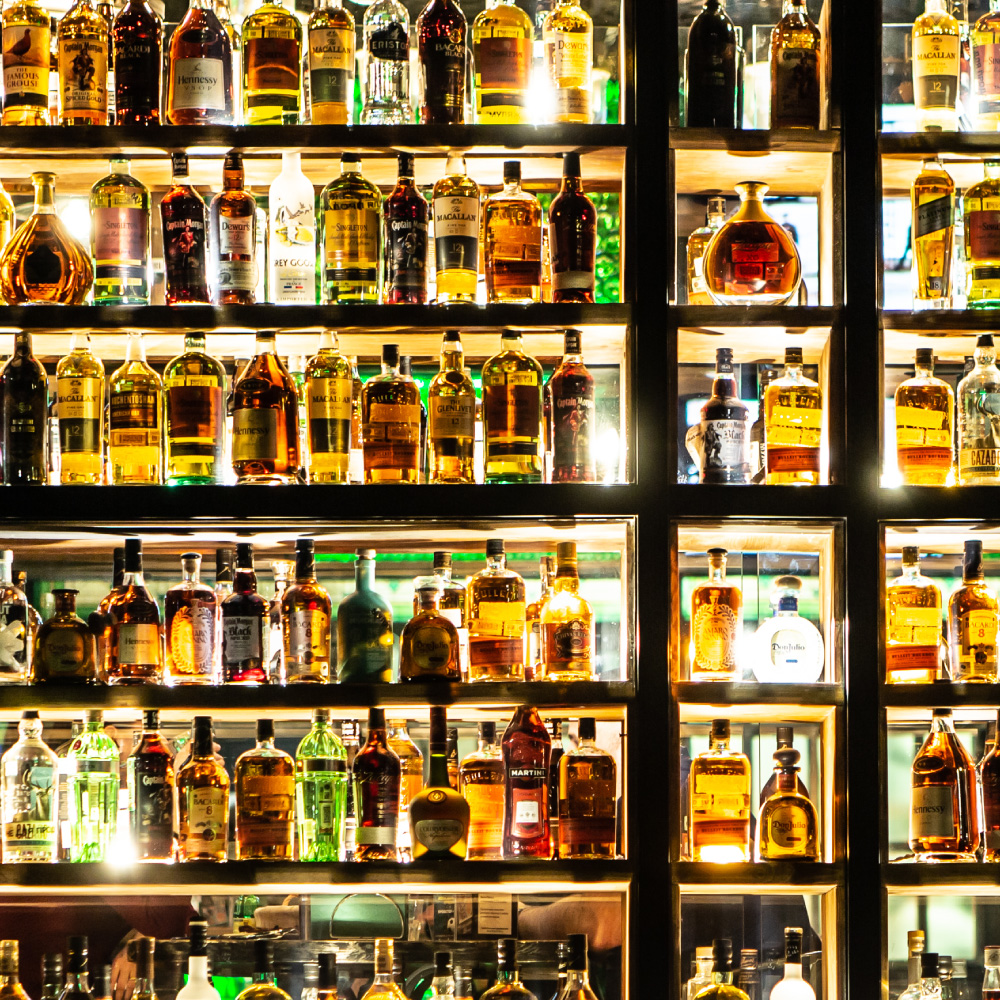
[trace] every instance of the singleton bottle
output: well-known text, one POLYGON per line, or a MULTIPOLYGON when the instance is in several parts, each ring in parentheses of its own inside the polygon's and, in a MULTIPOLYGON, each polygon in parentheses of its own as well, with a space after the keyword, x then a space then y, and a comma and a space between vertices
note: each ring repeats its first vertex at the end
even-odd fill
POLYGON ((109 43, 110 24, 89 0, 77 0, 60 20, 58 27, 59 116, 61 125, 108 125, 108 95, 109 43))
POLYGON ((397 0, 377 0, 366 9, 363 23, 364 59, 366 70, 361 118, 361 124, 408 124, 413 121, 410 100, 409 52, 409 17, 405 6, 397 0))
POLYGON ((540 635, 542 676, 547 680, 565 682, 595 679, 593 660, 595 637, 594 613, 590 604, 579 595, 578 555, 575 541, 557 543, 556 570, 551 592, 540 611, 540 635))
POLYGON ((537 198, 521 189, 521 161, 504 161, 504 188, 486 199, 484 210, 484 253, 487 299, 489 303, 499 302, 525 304, 539 302, 541 285, 542 211, 537 198))
POLYGON ((578 729, 578 745, 560 757, 559 764, 558 799, 559 803, 558 838, 558 858, 614 858, 616 854, 617 824, 617 767, 614 757, 596 745, 596 721, 592 718, 580 718, 578 729))
POLYGON ((256 727, 256 746, 240 755, 234 767, 235 799, 236 860, 294 860, 294 841, 295 763, 292 757, 274 746, 274 722, 270 719, 258 719, 256 727))
POLYGON ((353 387, 349 360, 340 353, 336 332, 325 328, 321 333, 317 354, 310 359, 306 367, 304 389, 307 399, 307 411, 309 450, 309 462, 308 475, 310 483, 349 483, 349 465, 353 387))
MULTIPOLYGON (((216 756, 213 749, 212 721, 208 716, 194 716, 191 756, 177 774, 177 803, 178 857, 179 862, 196 861, 223 862, 227 860, 229 819, 229 798, 230 780, 221 758, 216 756)), ((200 993, 190 1000, 205 1000, 200 993)))
POLYGON ((914 101, 917 113, 918 128, 923 131, 955 131, 958 126, 957 103, 959 98, 962 42, 959 22, 948 10, 946 0, 925 0, 925 11, 915 19, 912 31, 912 66, 914 101))
POLYGON ((398 344, 384 344, 382 351, 381 373, 367 380, 362 390, 362 427, 365 483, 418 483, 420 470, 419 455, 421 420, 421 402, 418 388, 413 380, 401 375, 398 344))
POLYGON ((784 375, 767 385, 764 396, 766 460, 766 485, 818 485, 821 481, 820 453, 823 417, 822 391, 817 383, 803 375, 802 348, 786 347, 784 375))
POLYGON ((445 176, 435 183, 432 196, 436 273, 436 304, 476 302, 480 251, 480 188, 468 175, 464 156, 450 154, 447 160, 445 176))
POLYGON ((472 51, 474 74, 476 123, 531 124, 529 105, 529 91, 531 82, 533 27, 530 17, 512 0, 488 0, 486 6, 475 18, 472 27, 472 51))
POLYGON ((282 150, 282 170, 269 188, 268 201, 269 223, 268 229, 269 295, 271 301, 280 304, 295 303, 316 304, 316 231, 315 194, 312 184, 301 170, 301 152, 282 150))
POLYGON ((3 116, 2 125, 49 125, 50 121, 48 113, 51 47, 49 12, 33 0, 18 0, 4 7, 2 18, 3 116))
POLYGON ((717 348, 716 353, 716 370, 710 397, 700 410, 700 423, 689 428, 685 440, 688 451, 698 466, 700 482, 710 484, 747 484, 750 480, 749 451, 748 446, 749 410, 739 398, 733 366, 733 351, 728 348, 717 348))
POLYGON ((19 739, 0 757, 0 805, 2 809, 2 855, 4 864, 27 862, 55 862, 57 858, 58 830, 58 758, 41 738, 42 724, 37 711, 29 710, 23 712, 17 728, 19 739))
POLYGON ((770 35, 770 125, 771 129, 788 128, 820 128, 820 80, 822 65, 820 32, 809 17, 805 0, 783 0, 781 18, 770 35))
POLYGON ((571 329, 564 332, 564 353, 559 365, 550 377, 545 387, 545 408, 547 412, 547 449, 551 454, 551 482, 584 482, 593 483, 598 481, 593 442, 596 426, 594 379, 585 366, 583 360, 580 331, 571 329))
POLYGON ((257 582, 253 560, 253 547, 251 543, 237 543, 233 592, 220 602, 221 683, 266 684, 270 681, 268 673, 269 603, 257 593, 257 582))
POLYGON ((429 428, 428 481, 432 483, 475 483, 474 461, 476 413, 477 400, 475 387, 464 366, 464 354, 459 331, 448 330, 444 333, 440 357, 440 368, 431 381, 428 392, 429 428))
POLYGON ((309 538, 299 538, 296 542, 295 582, 286 589, 281 599, 281 613, 286 681, 290 683, 302 682, 325 683, 330 682, 330 635, 332 604, 328 592, 318 584, 315 574, 315 560, 314 541, 309 538))
POLYGON ((93 186, 90 197, 91 231, 91 245, 94 267, 94 304, 148 304, 150 293, 149 261, 150 257, 150 192, 142 183, 130 174, 130 160, 120 155, 110 160, 110 173, 93 186))
POLYGON ((146 587, 143 576, 141 538, 127 538, 125 545, 125 561, 121 592, 110 601, 108 608, 109 627, 108 631, 107 672, 108 682, 112 684, 162 683, 162 662, 159 607, 146 587))
POLYGON ((258 7, 244 19, 242 27, 242 60, 243 64, 242 97, 243 123, 248 125, 261 124, 297 124, 300 114, 302 54, 302 26, 296 16, 285 8, 279 0, 260 0, 258 7))
POLYGON ((397 830, 401 774, 400 760, 388 744, 384 710, 371 707, 369 711, 367 740, 355 757, 352 768, 353 798, 356 822, 354 860, 361 862, 379 860, 398 861, 397 830))
POLYGON ((159 729, 159 711, 146 709, 143 713, 143 723, 138 743, 126 761, 126 774, 131 838, 136 860, 142 862, 173 862, 175 852, 174 823, 175 772, 172 752, 159 729))
POLYGON ((936 679, 940 660, 942 633, 942 595, 936 583, 919 573, 920 559, 919 547, 906 545, 902 550, 900 575, 886 586, 886 683, 931 683, 936 679))
POLYGON ((115 17, 111 34, 112 52, 115 81, 115 123, 119 125, 153 125, 161 123, 160 107, 162 84, 162 20, 147 0, 128 0, 115 17))
POLYGON ((427 202, 415 185, 414 176, 414 158, 412 153, 399 153, 398 158, 398 180, 395 188, 386 198, 384 206, 385 244, 384 253, 385 271, 385 302, 392 304, 408 303, 423 304, 427 302, 427 232, 429 209, 427 202))
POLYGON ((518 681, 524 678, 526 647, 525 639, 526 627, 525 586, 522 576, 506 568, 506 559, 503 539, 491 538, 486 543, 486 568, 477 573, 469 582, 467 590, 467 622, 469 633, 469 680, 474 681, 518 681))
POLYGON ((159 484, 162 480, 162 446, 161 429, 162 387, 159 375, 146 363, 141 332, 128 331, 125 361, 110 377, 109 428, 108 460, 111 484, 116 485, 140 485, 159 484))
MULTIPOLYGON (((170 187, 160 202, 161 230, 164 248, 165 290, 166 304, 173 305, 210 302, 207 262, 207 247, 209 228, 209 212, 203 199, 190 183, 188 159, 184 153, 173 153, 171 157, 172 167, 172 179, 170 187)), ((171 42, 182 29, 183 24, 173 33, 171 42)))
POLYGON ((418 56, 422 86, 422 98, 420 104, 420 123, 443 124, 461 124, 465 122, 467 66, 467 23, 464 13, 456 0, 429 0, 416 21, 418 56))
POLYGON ((545 18, 543 25, 543 43, 554 104, 552 121, 556 123, 591 123, 593 44, 594 27, 592 18, 577 0, 556 0, 555 6, 545 18))
POLYGON ((164 596, 165 637, 167 676, 171 685, 200 684, 213 684, 217 682, 216 663, 218 600, 214 590, 200 581, 201 554, 188 551, 181 556, 182 582, 170 588, 164 596))
POLYGON ((998 663, 997 641, 998 631, 998 603, 996 595, 986 584, 983 572, 983 554, 981 540, 970 539, 965 542, 962 585, 953 592, 949 600, 948 615, 948 630, 950 649, 951 679, 959 683, 978 682, 991 683, 997 681, 998 663))
POLYGON ((962 379, 957 388, 958 420, 958 480, 961 485, 994 485, 1000 483, 1000 428, 994 414, 1000 413, 1000 371, 996 364, 996 351, 991 333, 978 336, 974 352, 975 364, 971 371, 962 379))
POLYGON ((691 851, 691 860, 721 863, 750 861, 750 761, 744 754, 730 749, 730 722, 724 719, 712 720, 708 749, 693 759, 688 783, 691 851))
POLYGON ((914 282, 913 309, 949 308, 951 301, 951 268, 953 253, 955 202, 955 183, 937 158, 923 160, 920 172, 911 185, 912 233, 914 265, 912 271, 914 282))
POLYGON ((31 684, 98 684, 97 639, 88 625, 76 613, 76 597, 79 591, 71 589, 56 589, 52 591, 54 610, 52 616, 36 629, 31 660, 31 684))
POLYGON ((189 7, 180 23, 170 36, 168 52, 166 119, 168 124, 186 125, 201 124, 230 124, 234 122, 234 57, 231 39, 215 13, 213 0, 189 0, 189 7))
POLYGON ((946 485, 952 476, 954 439, 953 426, 955 401, 951 386, 934 376, 934 357, 932 348, 917 348, 914 376, 900 384, 895 393, 896 450, 897 464, 903 483, 907 485, 946 485))
POLYGON ((314 709, 311 729, 298 745, 295 758, 296 813, 298 837, 298 857, 300 861, 337 862, 340 856, 344 824, 348 781, 347 754, 344 745, 331 727, 329 709, 314 709))
POLYGON ((72 741, 67 755, 68 767, 69 822, 71 831, 70 860, 74 862, 106 861, 116 834, 120 780, 119 775, 119 751, 117 743, 104 732, 102 712, 98 710, 86 710, 84 731, 72 741))
MULTIPOLYGON (((257 210, 256 200, 245 188, 245 175, 241 152, 232 150, 226 154, 223 167, 223 190, 212 199, 210 206, 211 281, 213 302, 218 305, 254 305, 258 273, 256 254, 257 234, 256 230, 257 210)), ((263 0, 262 7, 278 6, 267 0, 263 0)), ((248 20, 260 13, 259 8, 248 20)))
POLYGON ((724 223, 726 216, 726 199, 722 197, 712 197, 707 200, 706 220, 705 225, 693 231, 688 238, 686 246, 687 272, 687 304, 692 305, 713 305, 712 300, 709 294, 704 268, 704 260, 707 247, 711 240, 724 223))
POLYGON ((43 365, 33 356, 31 333, 19 331, 14 336, 14 351, 0 372, 0 418, 3 424, 0 439, 3 461, 3 482, 8 485, 44 485, 47 480, 47 458, 46 454, 48 399, 46 374, 43 365))
POLYGON ((997 131, 1000 126, 1000 6, 992 0, 987 11, 974 23, 970 34, 972 91, 971 117, 976 131, 997 131))
POLYGON ((551 259, 552 301, 591 303, 595 301, 595 262, 597 238, 597 214, 595 206, 583 191, 579 152, 570 152, 563 155, 563 173, 560 190, 548 208, 548 228, 551 259))
POLYGON ((502 737, 502 750, 505 773, 505 802, 502 851, 504 859, 521 858, 544 858, 550 856, 549 802, 549 762, 551 739, 535 707, 521 704, 515 711, 502 737))
POLYGON ((685 125, 690 128, 740 128, 742 124, 737 111, 742 104, 742 81, 739 70, 741 54, 736 28, 725 9, 725 0, 705 0, 702 9, 691 24, 685 56, 684 80, 685 84, 685 125))
POLYGON ((506 777, 502 751, 496 740, 496 724, 490 720, 478 723, 478 749, 463 759, 460 765, 460 789, 469 805, 470 815, 466 857, 470 860, 500 860, 502 856, 506 777))
POLYGON ((353 125, 356 32, 354 15, 343 6, 343 0, 319 0, 308 19, 307 30, 308 58, 308 81, 310 105, 310 120, 313 125, 353 125))
POLYGON ((340 602, 337 613, 337 636, 338 680, 342 683, 388 683, 391 678, 393 643, 392 616, 391 606, 374 590, 376 550, 358 548, 356 552, 355 575, 355 590, 340 602))

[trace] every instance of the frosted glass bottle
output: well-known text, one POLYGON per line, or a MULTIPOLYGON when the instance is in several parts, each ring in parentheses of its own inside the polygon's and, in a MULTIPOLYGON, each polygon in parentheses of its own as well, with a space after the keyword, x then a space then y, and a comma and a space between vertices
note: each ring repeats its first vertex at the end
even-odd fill
POLYGON ((824 667, 824 644, 820 631, 809 621, 798 615, 798 598, 788 595, 780 597, 776 614, 762 623, 754 634, 751 644, 753 672, 757 680, 763 683, 813 683, 821 677, 824 667))

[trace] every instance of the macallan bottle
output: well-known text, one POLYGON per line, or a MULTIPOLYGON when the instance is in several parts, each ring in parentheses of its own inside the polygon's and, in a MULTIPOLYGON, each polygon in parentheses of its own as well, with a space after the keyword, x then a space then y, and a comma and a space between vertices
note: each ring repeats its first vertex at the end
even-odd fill
POLYGON ((292 757, 274 746, 275 733, 273 719, 257 719, 256 732, 256 746, 240 755, 234 767, 235 799, 235 835, 237 860, 294 860, 295 763, 292 757))
POLYGON ((516 160, 504 161, 504 188, 487 199, 484 210, 484 251, 487 299, 491 303, 498 302, 527 304, 539 302, 541 285, 542 213, 537 197, 521 189, 521 162, 516 160))
POLYGON ((531 124, 528 96, 531 82, 533 27, 530 17, 514 0, 488 0, 486 7, 475 18, 472 28, 472 55, 475 72, 475 110, 477 123, 531 124))
POLYGON ((506 559, 503 539, 491 538, 486 543, 486 567, 471 579, 467 588, 467 623, 469 631, 469 681, 523 681, 526 650, 525 585, 521 575, 506 568, 506 559))
MULTIPOLYGON (((167 305, 210 303, 207 264, 207 247, 209 228, 208 210, 203 199, 190 183, 187 155, 175 152, 172 156, 172 182, 160 203, 161 231, 164 246, 165 292, 167 305)), ((173 38, 181 31, 180 27, 175 30, 173 38)))
POLYGON ((136 860, 140 862, 173 862, 175 853, 174 826, 175 772, 172 752, 159 729, 159 711, 146 709, 143 713, 143 721, 138 743, 126 761, 126 770, 131 838, 136 860))
POLYGON ((708 549, 709 581, 696 587, 692 594, 691 637, 691 680, 731 681, 740 679, 739 646, 742 633, 742 593, 737 585, 726 582, 727 549, 721 548, 708 549))
POLYGON ((112 485, 159 485, 162 480, 162 384, 159 376, 146 362, 141 332, 128 331, 125 361, 109 378, 109 437, 108 454, 109 478, 112 485))
POLYGON ((189 0, 189 7, 181 22, 171 35, 169 45, 166 123, 180 125, 203 124, 231 124, 234 120, 234 92, 232 44, 228 34, 216 15, 212 0, 189 0))
POLYGON ((790 128, 818 129, 820 124, 820 78, 822 69, 820 32, 809 17, 805 0, 783 0, 781 18, 771 33, 770 42, 770 125, 771 129, 790 128))
POLYGON ((470 860, 498 860, 502 858, 503 831, 503 818, 505 810, 505 769, 501 750, 496 740, 496 724, 490 720, 478 723, 478 749, 463 759, 460 765, 460 790, 469 804, 470 814, 466 857, 470 860))
POLYGON ((170 588, 164 597, 167 674, 172 685, 213 684, 217 682, 216 668, 218 600, 214 590, 200 581, 201 554, 188 551, 181 556, 182 582, 170 588))
POLYGON ((595 302, 595 261, 597 238, 597 214, 595 206, 583 191, 579 152, 568 152, 563 156, 563 173, 560 190, 551 203, 548 212, 548 228, 551 257, 552 302, 595 302))
POLYGON ((399 153, 398 158, 398 179, 395 189, 386 197, 384 209, 385 244, 384 257, 386 272, 384 297, 387 303, 396 304, 403 303, 422 304, 427 302, 427 231, 429 211, 428 204, 414 183, 414 156, 409 153, 399 153))
POLYGON ((330 681, 330 636, 332 605, 329 594, 316 580, 314 541, 309 538, 299 538, 296 542, 295 582, 286 589, 281 599, 281 611, 286 679, 288 683, 326 683, 330 681))
POLYGON ((580 330, 566 330, 564 336, 564 351, 562 360, 546 384, 545 392, 548 414, 548 442, 551 455, 551 482, 598 482, 593 442, 596 429, 596 420, 593 377, 584 365, 580 330))
POLYGON ((47 440, 46 427, 48 404, 47 379, 44 367, 33 355, 31 333, 19 331, 14 336, 14 352, 0 371, 0 406, 3 482, 8 485, 45 485, 47 478, 46 444, 47 440))
POLYGON ((736 28, 725 9, 725 0, 705 0, 701 11, 691 24, 685 56, 685 126, 691 128, 738 128, 742 125, 737 112, 741 103, 742 81, 739 74, 740 50, 736 28))
POLYGON ((353 125, 356 32, 354 15, 344 6, 343 0, 319 0, 309 17, 306 30, 308 50, 308 72, 310 120, 313 125, 335 124, 340 125, 353 125))
POLYGON ((432 195, 436 272, 436 303, 476 302, 480 254, 480 188, 468 175, 465 158, 458 155, 448 155, 445 176, 436 182, 432 195))
POLYGON ((111 36, 115 77, 115 124, 151 125, 160 123, 162 52, 162 20, 146 0, 128 0, 115 18, 111 36))
POLYGON ((306 365, 304 390, 307 398, 307 421, 309 442, 308 477, 310 483, 349 483, 349 467, 351 436, 352 397, 353 389, 349 359, 340 353, 336 332, 325 328, 321 333, 318 351, 306 365))
POLYGON ((50 125, 48 110, 51 47, 49 12, 34 0, 17 0, 4 7, 2 18, 2 61, 4 85, 2 125, 50 125))
POLYGON ((550 856, 549 805, 549 757, 551 749, 550 737, 535 706, 521 705, 516 710, 503 735, 502 749, 506 780, 502 854, 504 859, 523 858, 544 858, 550 856))
POLYGON ((397 843, 397 830, 401 772, 400 760, 388 744, 384 710, 371 707, 369 711, 367 740, 355 757, 352 770, 353 798, 356 820, 354 861, 398 860, 397 843))
POLYGON ((950 307, 952 290, 951 271, 953 256, 955 202, 955 183, 936 156, 923 161, 920 172, 911 184, 912 234, 914 266, 911 272, 914 280, 913 309, 945 309, 950 307))
POLYGON ((421 123, 460 124, 465 122, 467 45, 467 20, 456 0, 429 0, 417 19, 418 52, 422 81, 422 99, 420 103, 420 119, 421 123))
POLYGON ((89 0, 77 0, 59 22, 58 31, 59 108, 60 122, 64 125, 108 125, 108 101, 109 25, 103 16, 89 0))
POLYGON ((194 716, 192 754, 179 771, 176 778, 177 790, 178 858, 179 862, 195 861, 226 862, 228 849, 230 780, 221 757, 215 755, 213 747, 212 720, 206 716, 194 716))
POLYGON ((419 390, 414 382, 400 374, 398 344, 385 344, 382 350, 381 373, 369 379, 362 389, 362 409, 365 483, 415 483, 419 481, 419 458, 421 405, 419 390))
POLYGON ((269 680, 267 669, 269 629, 269 603, 257 593, 257 582, 253 560, 253 548, 251 543, 238 543, 236 547, 236 562, 232 593, 220 603, 221 661, 221 683, 268 684, 269 680))
POLYGON ((223 190, 213 198, 210 206, 212 262, 211 284, 214 303, 220 305, 254 305, 258 266, 256 258, 256 200, 245 188, 245 177, 242 156, 237 150, 226 153, 223 169, 223 190))
POLYGON ((477 402, 475 386, 465 370, 463 348, 458 330, 449 330, 444 333, 440 358, 440 369, 431 381, 428 392, 429 425, 428 442, 429 464, 428 481, 434 483, 475 483, 475 434, 477 402))
POLYGON ((107 673, 110 684, 158 684, 162 682, 163 672, 159 608, 144 582, 142 566, 142 544, 139 538, 127 538, 125 545, 125 568, 121 593, 110 602, 108 612, 110 620, 107 673))
POLYGON ((110 162, 110 173, 93 185, 90 197, 91 231, 91 247, 94 260, 94 304, 148 304, 150 296, 150 194, 148 188, 130 174, 130 161, 124 157, 113 157, 110 162))
POLYGON ((886 586, 886 683, 931 683, 936 679, 939 665, 942 630, 942 598, 940 590, 934 582, 920 573, 920 552, 917 546, 906 546, 902 548, 900 576, 886 586))
POLYGON ((915 19, 912 32, 913 93, 919 131, 955 131, 958 126, 957 104, 959 97, 961 70, 962 30, 958 21, 949 11, 947 0, 925 0, 925 11, 915 19))
POLYGON ((954 394, 950 385, 934 376, 934 357, 932 348, 917 348, 914 376, 900 384, 895 393, 896 452, 898 469, 905 485, 946 485, 952 476, 954 439, 953 427, 955 408, 954 394))
POLYGON ((950 596, 948 610, 948 628, 952 680, 961 683, 993 683, 997 681, 998 667, 998 602, 996 594, 986 583, 983 571, 982 540, 970 539, 965 541, 962 584, 950 596))

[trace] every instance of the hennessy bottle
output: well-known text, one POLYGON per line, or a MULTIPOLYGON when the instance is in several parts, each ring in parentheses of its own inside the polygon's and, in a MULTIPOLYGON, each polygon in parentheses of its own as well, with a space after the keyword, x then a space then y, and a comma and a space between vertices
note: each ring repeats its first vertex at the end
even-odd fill
POLYGON ((188 10, 170 38, 167 64, 168 82, 166 112, 166 123, 182 125, 203 124, 231 124, 234 120, 234 90, 232 41, 215 13, 213 0, 190 0, 188 10))

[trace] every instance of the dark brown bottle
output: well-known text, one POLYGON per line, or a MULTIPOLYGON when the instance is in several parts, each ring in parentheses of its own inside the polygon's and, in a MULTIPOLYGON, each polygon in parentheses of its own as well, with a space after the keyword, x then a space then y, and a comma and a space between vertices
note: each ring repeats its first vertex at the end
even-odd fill
POLYGON ((530 857, 548 857, 551 852, 549 818, 549 761, 551 749, 550 737, 535 706, 520 705, 516 710, 503 736, 502 749, 505 771, 505 804, 503 838, 503 855, 504 859, 530 857))
POLYGON ((401 765, 398 755, 388 746, 384 710, 373 708, 369 710, 367 740, 354 759, 352 777, 356 822, 354 861, 398 860, 396 843, 401 775, 401 765))
POLYGON ((561 188, 549 207, 549 241, 551 256, 552 301, 593 303, 595 290, 595 263, 597 232, 597 215, 595 205, 583 192, 579 152, 564 153, 561 188))
POLYGON ((385 284, 385 301, 392 304, 405 303, 425 304, 427 300, 427 234, 429 210, 428 203, 414 185, 414 156, 408 153, 399 153, 398 158, 398 180, 396 186, 386 199, 384 209, 386 279, 385 284))
POLYGON ((993 745, 979 765, 983 798, 984 861, 990 862, 1000 861, 1000 744, 1000 711, 998 711, 993 745))
POLYGON ((115 19, 111 35, 115 78, 116 124, 160 124, 162 21, 147 0, 128 0, 115 19))
POLYGON ((732 349, 718 347, 716 369, 710 397, 701 409, 700 429, 702 438, 701 482, 708 484, 747 484, 750 480, 748 437, 749 411, 738 395, 737 384, 733 366, 732 349))
POLYGON ((59 1000, 94 1000, 94 994, 91 990, 88 968, 88 938, 84 936, 69 936, 67 940, 67 955, 65 983, 59 996, 59 1000))
POLYGON ((53 616, 38 627, 35 634, 31 667, 31 683, 38 684, 77 685, 98 683, 97 639, 89 627, 76 613, 76 598, 78 591, 71 589, 56 589, 52 591, 55 603, 53 616))
POLYGON ((546 385, 544 402, 547 413, 548 447, 552 454, 551 482, 597 482, 597 477, 593 441, 595 418, 595 394, 593 378, 583 363, 580 330, 568 329, 564 335, 564 357, 546 385))
POLYGON ((215 305, 254 304, 257 279, 256 244, 256 200, 245 188, 245 173, 241 154, 236 150, 226 154, 223 169, 223 190, 212 199, 210 210, 211 226, 212 292, 215 305))
POLYGON ((45 369, 32 354, 31 334, 22 331, 15 334, 14 352, 0 373, 0 396, 2 400, 2 437, 3 481, 8 485, 44 485, 47 474, 46 455, 48 399, 45 369))
MULTIPOLYGON (((792 726, 778 726, 776 734, 776 749, 772 756, 775 763, 774 770, 762 790, 759 801, 761 806, 772 795, 777 791, 778 779, 778 771, 783 767, 791 767, 797 765, 801 756, 798 750, 793 748, 794 731, 792 726)), ((801 778, 797 776, 797 791, 806 798, 810 798, 807 788, 801 778)))
POLYGON ((168 50, 168 68, 167 97, 165 119, 170 124, 232 124, 234 116, 233 53, 230 38, 213 10, 213 0, 190 0, 189 8, 170 38, 168 50))
POLYGON ((724 0, 705 0, 703 8, 691 25, 685 61, 686 93, 686 107, 685 126, 693 127, 738 128, 740 124, 737 115, 737 107, 742 104, 741 97, 742 84, 738 69, 740 57, 736 28, 726 13, 724 0))
POLYGON ((204 201, 190 183, 187 155, 175 152, 172 156, 172 183, 160 203, 161 224, 164 252, 166 301, 168 305, 199 303, 206 304, 210 302, 206 263, 207 257, 208 211, 204 201))
POLYGON ((123 591, 125 552, 124 547, 115 547, 113 551, 113 582, 111 591, 102 599, 97 609, 88 616, 87 623, 97 641, 97 662, 100 678, 105 679, 108 646, 107 642, 111 621, 109 611, 111 601, 123 591))
POLYGON ((146 709, 143 713, 143 725, 138 744, 126 760, 126 771, 132 844, 137 861, 169 862, 174 859, 174 827, 173 820, 175 785, 175 773, 172 754, 159 730, 159 711, 146 709))
POLYGON ((236 566, 232 586, 234 591, 221 604, 221 655, 223 683, 267 684, 267 641, 270 617, 269 602, 257 593, 257 582, 253 560, 253 548, 251 543, 238 543, 236 550, 236 566))
POLYGON ((459 124, 465 121, 467 53, 467 24, 465 16, 455 0, 430 0, 417 19, 418 53, 423 79, 423 90, 420 109, 421 123, 459 124))

